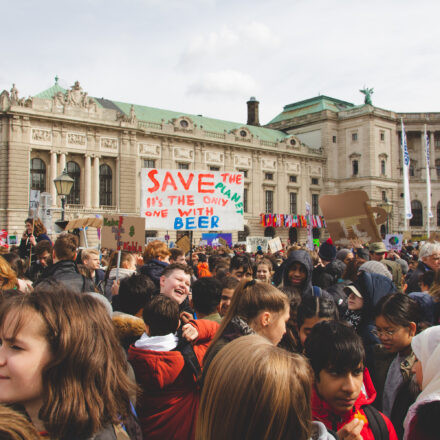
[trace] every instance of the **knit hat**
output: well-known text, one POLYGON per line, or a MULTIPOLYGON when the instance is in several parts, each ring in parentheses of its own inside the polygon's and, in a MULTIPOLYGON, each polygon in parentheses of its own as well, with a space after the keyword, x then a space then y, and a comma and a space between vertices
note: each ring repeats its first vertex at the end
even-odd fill
POLYGON ((368 249, 363 248, 359 248, 355 250, 358 257, 367 261, 371 260, 369 254, 368 249))
POLYGON ((318 254, 321 259, 327 261, 332 261, 335 259, 336 255, 336 247, 332 244, 327 241, 323 243, 322 243, 319 249, 318 254))
POLYGON ((366 272, 379 274, 386 277, 391 280, 392 279, 392 275, 389 271, 385 265, 377 261, 369 261, 365 263, 364 263, 359 267, 359 271, 363 271, 366 272))

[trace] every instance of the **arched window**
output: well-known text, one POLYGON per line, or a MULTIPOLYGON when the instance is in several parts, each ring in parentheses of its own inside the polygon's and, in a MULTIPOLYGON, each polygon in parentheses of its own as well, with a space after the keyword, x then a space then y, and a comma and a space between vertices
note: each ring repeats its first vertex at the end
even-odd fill
POLYGON ((358 175, 359 169, 359 165, 358 160, 353 160, 352 163, 352 174, 355 175, 353 176, 358 175))
POLYGON ((38 158, 33 158, 30 163, 30 184, 32 190, 37 190, 41 192, 46 191, 46 165, 42 160, 38 158))
POLYGON ((423 226, 423 210, 421 202, 417 200, 413 200, 411 203, 411 208, 413 216, 411 220, 410 221, 410 226, 423 226))
POLYGON ((386 174, 386 164, 385 160, 381 160, 381 174, 384 175, 386 174))
POLYGON ((81 173, 79 165, 73 161, 69 161, 66 165, 67 171, 69 175, 74 181, 70 194, 66 198, 66 204, 80 204, 80 177, 81 173))
POLYGON ((99 204, 102 206, 112 206, 112 170, 108 165, 104 164, 100 165, 99 172, 100 187, 99 194, 99 204))
POLYGON ((440 201, 437 205, 437 226, 440 226, 440 201))

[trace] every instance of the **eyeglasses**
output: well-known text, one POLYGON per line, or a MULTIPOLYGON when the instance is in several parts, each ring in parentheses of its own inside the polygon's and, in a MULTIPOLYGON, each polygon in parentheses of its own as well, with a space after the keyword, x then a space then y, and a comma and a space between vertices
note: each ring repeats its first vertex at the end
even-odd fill
POLYGON ((371 333, 376 336, 379 337, 382 335, 385 335, 389 337, 393 337, 394 334, 398 332, 398 329, 392 330, 379 330, 376 328, 372 330, 371 329, 371 333))

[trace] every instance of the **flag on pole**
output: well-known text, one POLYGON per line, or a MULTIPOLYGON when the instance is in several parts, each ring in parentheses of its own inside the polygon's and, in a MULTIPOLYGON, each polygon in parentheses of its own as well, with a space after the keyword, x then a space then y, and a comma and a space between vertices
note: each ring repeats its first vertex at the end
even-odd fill
POLYGON ((410 159, 407 146, 407 142, 403 120, 401 118, 401 138, 402 160, 403 173, 404 193, 404 201, 405 223, 405 230, 407 230, 407 224, 406 220, 409 220, 413 217, 411 209, 411 205, 409 189, 409 171, 410 159))
POLYGON ((428 218, 433 218, 433 216, 431 204, 431 192, 430 171, 429 165, 430 161, 430 155, 429 148, 430 150, 429 138, 426 129, 426 124, 425 126, 425 130, 424 134, 425 138, 425 147, 426 167, 426 171, 427 193, 427 204, 428 218))

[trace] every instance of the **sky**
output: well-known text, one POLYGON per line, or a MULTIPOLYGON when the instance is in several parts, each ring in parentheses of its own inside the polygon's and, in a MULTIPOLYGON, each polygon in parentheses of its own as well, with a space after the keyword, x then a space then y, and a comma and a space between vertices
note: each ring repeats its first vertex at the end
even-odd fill
POLYGON ((283 106, 322 94, 360 105, 364 96, 358 91, 365 86, 374 88, 373 105, 398 112, 440 112, 440 27, 438 23, 440 4, 437 0, 270 0, 78 0, 74 2, 15 0, 2 5, 0 76, 0 90, 9 90, 14 82, 21 96, 34 95, 52 86, 57 75, 61 86, 69 88, 77 79, 85 91, 92 96, 245 123, 247 119, 246 101, 254 95, 260 103, 260 123, 266 124, 283 110, 283 106))

